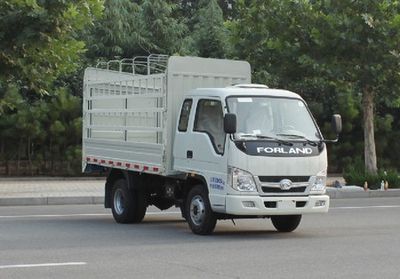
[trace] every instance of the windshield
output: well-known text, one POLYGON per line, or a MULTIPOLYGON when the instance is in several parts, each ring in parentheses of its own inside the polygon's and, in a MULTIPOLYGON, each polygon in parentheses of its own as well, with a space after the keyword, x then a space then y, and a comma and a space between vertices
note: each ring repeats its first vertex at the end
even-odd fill
POLYGON ((319 132, 304 102, 299 99, 264 97, 256 97, 227 97, 228 111, 237 115, 237 129, 236 138, 260 138, 264 137, 283 138, 287 140, 292 139, 317 141, 321 140, 319 132))

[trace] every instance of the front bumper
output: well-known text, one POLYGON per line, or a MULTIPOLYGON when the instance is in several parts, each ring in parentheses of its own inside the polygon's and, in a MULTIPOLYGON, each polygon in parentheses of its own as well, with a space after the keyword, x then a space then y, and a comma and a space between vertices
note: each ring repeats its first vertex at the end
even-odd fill
POLYGON ((272 197, 250 196, 244 196, 228 195, 226 198, 225 209, 227 214, 238 215, 259 216, 282 215, 289 215, 313 213, 324 213, 328 212, 329 206, 329 196, 325 195, 302 196, 284 197, 272 197))

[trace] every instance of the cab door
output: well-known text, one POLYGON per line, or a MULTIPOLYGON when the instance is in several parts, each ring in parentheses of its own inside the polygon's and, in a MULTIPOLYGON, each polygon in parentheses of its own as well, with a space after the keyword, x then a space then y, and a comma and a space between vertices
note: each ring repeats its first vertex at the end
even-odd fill
POLYGON ((225 196, 227 181, 227 157, 225 154, 225 144, 227 137, 223 128, 223 109, 221 100, 214 98, 194 98, 193 105, 188 131, 184 135, 180 134, 181 138, 175 143, 182 145, 176 148, 181 150, 180 155, 186 155, 185 160, 176 158, 175 162, 180 165, 174 164, 177 169, 190 173, 194 173, 202 177, 206 180, 209 191, 210 202, 214 211, 223 211, 225 207, 225 196))
POLYGON ((193 128, 190 137, 189 144, 193 153, 193 157, 191 161, 192 168, 207 171, 219 169, 224 157, 224 148, 226 137, 223 127, 223 111, 221 101, 217 99, 207 98, 201 98, 197 100, 195 116, 193 122, 193 128))

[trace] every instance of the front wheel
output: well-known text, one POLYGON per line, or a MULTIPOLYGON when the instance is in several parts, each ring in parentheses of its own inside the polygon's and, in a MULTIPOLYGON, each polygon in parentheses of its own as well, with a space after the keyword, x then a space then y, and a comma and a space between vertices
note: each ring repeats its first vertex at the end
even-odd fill
POLYGON ((216 225, 217 219, 212 211, 209 200, 207 191, 203 185, 197 185, 192 188, 188 194, 185 205, 185 216, 188 223, 193 233, 201 235, 207 235, 212 233, 216 225))
POLYGON ((291 232, 295 230, 298 226, 300 223, 302 215, 282 215, 280 216, 273 216, 272 215, 271 220, 275 228, 280 232, 291 232))

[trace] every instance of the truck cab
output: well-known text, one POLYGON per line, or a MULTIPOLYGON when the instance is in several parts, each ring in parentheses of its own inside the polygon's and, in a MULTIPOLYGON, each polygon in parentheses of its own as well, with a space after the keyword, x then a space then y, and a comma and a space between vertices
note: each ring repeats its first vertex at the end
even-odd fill
POLYGON ((212 211, 230 216, 286 216, 286 226, 291 217, 294 221, 290 224, 293 228, 299 220, 299 215, 306 213, 320 213, 327 212, 329 208, 329 198, 326 194, 327 156, 326 146, 322 135, 304 100, 297 94, 284 90, 271 89, 263 85, 247 84, 220 88, 206 88, 193 90, 185 96, 178 121, 174 145, 174 168, 194 176, 202 177, 207 184, 209 202, 212 211))

